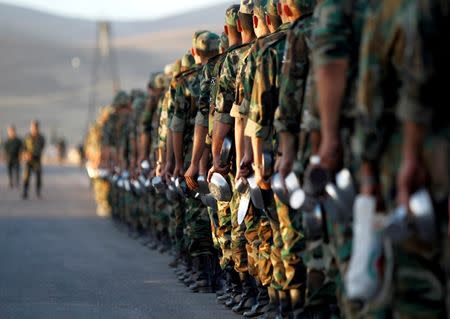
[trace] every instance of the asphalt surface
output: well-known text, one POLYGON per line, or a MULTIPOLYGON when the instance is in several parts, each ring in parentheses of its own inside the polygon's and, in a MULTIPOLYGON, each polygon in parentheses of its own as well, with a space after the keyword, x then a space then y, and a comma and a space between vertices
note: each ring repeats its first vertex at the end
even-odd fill
POLYGON ((95 207, 86 176, 78 168, 58 167, 45 168, 43 199, 36 199, 33 187, 30 192, 30 199, 26 201, 20 200, 20 191, 7 189, 4 167, 0 167, 0 319, 67 319, 78 318, 83 319, 172 318, 218 319, 239 317, 215 302, 215 294, 194 294, 177 281, 172 269, 168 267, 170 257, 149 250, 130 238, 107 218, 98 217, 95 213, 95 207))

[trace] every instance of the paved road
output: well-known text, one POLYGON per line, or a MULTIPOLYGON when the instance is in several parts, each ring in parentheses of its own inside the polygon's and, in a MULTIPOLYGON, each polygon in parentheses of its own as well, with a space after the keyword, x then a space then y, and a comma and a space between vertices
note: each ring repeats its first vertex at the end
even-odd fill
POLYGON ((35 199, 33 189, 29 201, 20 201, 19 191, 12 191, 6 188, 6 178, 3 167, 0 171, 0 319, 68 319, 77 318, 83 319, 172 318, 218 319, 239 318, 216 303, 213 293, 206 295, 189 293, 186 287, 178 283, 172 271, 167 265, 170 258, 148 250, 116 228, 110 220, 97 217, 86 179, 78 168, 48 167, 46 171, 43 200, 35 199))

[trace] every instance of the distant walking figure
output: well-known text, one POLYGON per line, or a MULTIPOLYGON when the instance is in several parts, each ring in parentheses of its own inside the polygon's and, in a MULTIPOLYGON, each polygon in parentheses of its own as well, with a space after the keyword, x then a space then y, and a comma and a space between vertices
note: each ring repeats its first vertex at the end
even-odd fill
POLYGON ((8 128, 7 133, 8 137, 4 145, 9 181, 10 188, 19 187, 20 169, 20 154, 22 147, 22 140, 19 138, 17 136, 15 127, 12 125, 8 128))
POLYGON ((39 129, 39 121, 32 121, 30 128, 30 133, 26 137, 24 141, 25 167, 24 178, 23 199, 28 199, 28 192, 31 174, 34 172, 36 176, 36 194, 39 198, 41 197, 42 175, 42 168, 41 159, 42 155, 45 145, 45 138, 40 134, 39 129))

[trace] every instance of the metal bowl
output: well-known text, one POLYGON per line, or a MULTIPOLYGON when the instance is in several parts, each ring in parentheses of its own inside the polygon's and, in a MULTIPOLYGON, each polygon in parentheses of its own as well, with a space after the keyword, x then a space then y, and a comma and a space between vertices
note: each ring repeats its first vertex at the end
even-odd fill
POLYGON ((211 208, 211 209, 216 210, 218 209, 217 202, 217 201, 213 196, 212 194, 209 194, 205 195, 201 195, 201 200, 204 205, 211 208))
POLYGON ((205 176, 200 175, 197 179, 198 187, 198 193, 205 195, 210 193, 208 184, 205 176))
POLYGON ((323 236, 323 219, 322 210, 320 205, 316 205, 312 211, 305 211, 303 214, 303 226, 304 230, 305 238, 312 241, 321 239, 323 236))
POLYGON ((151 168, 150 164, 147 160, 143 160, 145 161, 142 161, 140 165, 141 169, 143 175, 146 176, 150 173, 151 168))
POLYGON ((241 194, 244 194, 248 189, 249 188, 247 179, 241 177, 236 183, 235 186, 235 190, 241 194))
POLYGON ((167 188, 165 191, 166 198, 172 203, 176 203, 179 199, 180 194, 179 193, 175 184, 172 180, 167 186, 167 188))
POLYGON ((225 177, 217 173, 214 173, 211 178, 211 182, 209 184, 209 188, 210 192, 214 198, 218 201, 227 202, 231 201, 232 195, 231 188, 225 177))
POLYGON ((183 177, 177 177, 176 179, 175 177, 174 184, 175 186, 179 195, 183 198, 187 198, 189 194, 189 191, 186 182, 183 177))
POLYGON ((144 188, 138 180, 134 179, 133 178, 130 182, 131 190, 133 194, 134 195, 138 197, 142 196, 144 194, 145 190, 144 188))
POLYGON ((156 176, 152 178, 151 183, 157 194, 162 194, 165 192, 166 188, 166 186, 161 176, 156 176))
POLYGON ((250 191, 250 196, 253 204, 257 209, 261 209, 261 210, 265 209, 265 205, 263 196, 261 190, 257 184, 256 183, 255 176, 253 175, 247 178, 247 179, 250 191))
POLYGON ((328 173, 326 170, 321 167, 317 166, 313 166, 308 168, 305 172, 304 185, 304 190, 306 194, 316 197, 322 195, 329 180, 328 173))
POLYGON ((262 161, 263 173, 263 177, 266 179, 271 178, 269 177, 273 175, 274 167, 274 158, 272 153, 270 152, 263 152, 262 161))
POLYGON ((273 175, 271 182, 271 187, 273 191, 281 202, 286 205, 290 204, 288 192, 284 186, 283 180, 282 176, 278 173, 277 173, 273 175))
POLYGON ((231 138, 227 137, 225 137, 223 142, 220 154, 220 165, 223 167, 228 166, 231 160, 231 155, 233 146, 233 142, 231 138))

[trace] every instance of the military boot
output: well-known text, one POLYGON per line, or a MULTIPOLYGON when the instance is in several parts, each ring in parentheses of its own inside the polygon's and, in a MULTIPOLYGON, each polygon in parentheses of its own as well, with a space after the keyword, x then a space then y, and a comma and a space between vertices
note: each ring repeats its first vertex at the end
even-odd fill
POLYGON ((279 319, 291 319, 292 317, 292 309, 289 290, 281 290, 278 292, 279 298, 279 306, 278 313, 276 318, 279 319))
POLYGON ((212 267, 211 256, 208 254, 206 254, 196 257, 199 266, 197 272, 198 276, 195 282, 189 286, 189 289, 194 292, 207 293, 213 293, 212 274, 212 267))
POLYGON ((230 297, 232 293, 232 271, 234 271, 235 270, 231 268, 233 267, 228 266, 225 270, 224 273, 225 277, 225 281, 224 285, 223 294, 219 296, 217 296, 217 301, 221 303, 225 303, 230 297))
POLYGON ((268 287, 267 289, 269 297, 269 303, 262 309, 262 313, 265 313, 261 316, 257 318, 259 319, 275 319, 277 316, 279 308, 279 298, 278 291, 272 287, 268 287))
POLYGON ((302 317, 300 315, 304 312, 305 298, 305 290, 301 288, 299 289, 293 289, 289 290, 290 299, 293 316, 294 319, 302 317))
POLYGON ((240 300, 242 292, 242 288, 239 276, 237 272, 233 269, 231 273, 232 274, 231 281, 231 285, 232 289, 231 293, 228 298, 225 302, 225 306, 228 308, 232 308, 237 304, 241 301, 240 300))
POLYGON ((246 311, 250 310, 256 303, 257 290, 254 278, 247 272, 239 273, 239 277, 241 282, 242 292, 240 300, 232 309, 236 313, 242 314, 246 311))
POLYGON ((256 303, 250 310, 243 313, 243 316, 247 318, 251 318, 259 316, 266 312, 268 303, 269 305, 269 297, 267 288, 262 286, 258 280, 257 282, 257 286, 258 294, 256 299, 256 303))

